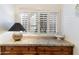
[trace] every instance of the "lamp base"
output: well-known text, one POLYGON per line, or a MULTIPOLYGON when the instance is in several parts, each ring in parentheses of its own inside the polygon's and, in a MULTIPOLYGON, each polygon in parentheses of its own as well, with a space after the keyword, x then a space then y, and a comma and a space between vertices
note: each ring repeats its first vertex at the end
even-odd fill
POLYGON ((21 40, 23 36, 22 33, 18 32, 14 32, 12 36, 15 42, 16 41, 20 41, 21 40))
POLYGON ((22 39, 14 39, 14 41, 20 41, 22 39))

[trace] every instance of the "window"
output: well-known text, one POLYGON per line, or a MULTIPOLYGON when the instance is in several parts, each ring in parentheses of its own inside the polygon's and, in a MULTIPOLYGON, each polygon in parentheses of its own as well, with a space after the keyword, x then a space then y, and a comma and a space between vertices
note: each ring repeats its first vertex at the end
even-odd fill
POLYGON ((24 26, 25 30, 25 32, 29 32, 33 33, 31 32, 36 33, 51 33, 55 34, 57 31, 57 25, 56 27, 57 23, 56 23, 58 18, 57 15, 58 17, 58 12, 23 12, 21 13, 20 14, 21 20, 21 24, 24 26))

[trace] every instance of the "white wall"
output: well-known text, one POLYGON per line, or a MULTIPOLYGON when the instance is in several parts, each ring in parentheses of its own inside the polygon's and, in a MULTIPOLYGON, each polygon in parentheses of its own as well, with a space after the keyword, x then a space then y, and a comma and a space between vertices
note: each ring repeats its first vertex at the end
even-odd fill
POLYGON ((66 40, 67 40, 74 43, 75 47, 74 48, 74 54, 79 54, 79 17, 77 13, 76 14, 75 6, 77 5, 63 5, 63 9, 62 18, 62 25, 63 29, 62 27, 63 33, 64 33, 66 37, 65 36, 66 40))
POLYGON ((0 30, 4 30, 2 29, 7 30, 13 25, 14 21, 14 6, 12 5, 4 4, 0 4, 0 30))
POLYGON ((16 11, 19 12, 23 11, 24 13, 24 11, 26 12, 29 11, 27 12, 32 12, 36 11, 34 12, 39 11, 53 11, 57 12, 61 11, 61 4, 18 4, 14 5, 16 6, 16 11))

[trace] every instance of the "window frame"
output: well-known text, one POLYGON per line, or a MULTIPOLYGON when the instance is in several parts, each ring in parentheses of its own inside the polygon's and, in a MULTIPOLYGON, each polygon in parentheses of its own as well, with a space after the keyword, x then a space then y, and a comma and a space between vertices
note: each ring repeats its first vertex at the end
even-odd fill
MULTIPOLYGON (((62 31, 60 31, 62 29, 60 28, 61 26, 60 26, 61 24, 59 22, 62 22, 60 21, 60 12, 56 12, 57 13, 57 20, 56 20, 56 33, 55 34, 62 31)), ((51 12, 47 11, 46 12, 51 13, 51 12)), ((42 33, 38 32, 39 34, 42 34, 42 33)), ((51 34, 51 33, 46 33, 46 34, 51 34)), ((39 13, 40 11, 37 11, 39 13)), ((42 11, 42 12, 45 12, 45 11, 42 11)), ((53 32, 52 34, 54 34, 53 32)), ((48 21, 48 22, 50 22, 48 21)), ((43 33, 43 34, 45 34, 43 33)), ((27 13, 27 12, 26 12, 27 13)), ((29 12, 30 13, 30 12, 29 12)), ((32 13, 33 13, 33 12, 32 13)), ((55 13, 55 12, 54 12, 55 13)), ((21 21, 20 21, 21 22, 21 21)), ((38 30, 39 31, 39 30, 38 30)))

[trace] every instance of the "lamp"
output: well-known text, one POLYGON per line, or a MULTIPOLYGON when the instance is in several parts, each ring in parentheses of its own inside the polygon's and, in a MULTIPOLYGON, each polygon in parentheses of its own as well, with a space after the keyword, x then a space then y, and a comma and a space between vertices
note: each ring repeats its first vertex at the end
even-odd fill
POLYGON ((19 31, 24 31, 25 30, 23 26, 19 23, 14 23, 14 25, 8 30, 10 31, 14 31, 13 35, 12 36, 15 42, 16 41, 20 41, 21 40, 23 36, 21 32, 19 31))

